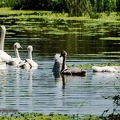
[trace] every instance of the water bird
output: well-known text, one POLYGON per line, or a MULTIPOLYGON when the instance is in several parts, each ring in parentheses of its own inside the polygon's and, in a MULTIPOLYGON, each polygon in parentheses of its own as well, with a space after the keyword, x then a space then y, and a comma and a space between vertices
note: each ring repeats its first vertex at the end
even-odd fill
POLYGON ((23 69, 34 69, 38 68, 38 64, 32 59, 32 54, 33 48, 30 44, 27 48, 28 54, 28 59, 25 59, 25 62, 20 64, 19 67, 21 67, 23 69))
POLYGON ((61 74, 68 75, 76 75, 85 76, 86 75, 86 71, 82 69, 74 67, 68 68, 65 67, 66 63, 67 52, 66 51, 62 51, 60 55, 60 57, 64 58, 63 59, 62 66, 61 72, 60 70, 61 74))
POLYGON ((105 66, 101 67, 97 66, 92 66, 93 73, 94 72, 120 72, 120 67, 118 66, 105 66))
MULTIPOLYGON (((60 54, 57 53, 54 58, 55 61, 53 67, 52 72, 57 73, 61 72, 63 60, 63 57, 60 57, 60 54)), ((65 65, 65 69, 67 69, 66 63, 65 65)))
POLYGON ((21 63, 23 62, 20 57, 18 50, 20 48, 22 48, 20 44, 21 43, 15 42, 17 43, 14 43, 15 57, 16 58, 11 58, 7 63, 8 65, 12 65, 17 66, 21 63))
POLYGON ((4 43, 6 31, 6 28, 3 24, 1 27, 1 34, 0 47, 0 62, 6 62, 10 60, 11 58, 12 57, 5 52, 4 51, 4 43))

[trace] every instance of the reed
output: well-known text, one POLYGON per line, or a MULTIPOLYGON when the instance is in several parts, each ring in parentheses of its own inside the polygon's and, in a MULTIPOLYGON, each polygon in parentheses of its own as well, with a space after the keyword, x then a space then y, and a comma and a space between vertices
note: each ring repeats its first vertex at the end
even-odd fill
POLYGON ((120 4, 119 0, 35 0, 37 1, 31 0, 1 0, 0 3, 0 7, 12 7, 12 9, 31 10, 47 10, 55 12, 68 13, 69 16, 77 16, 75 17, 82 16, 87 16, 87 15, 91 18, 97 18, 101 17, 96 13, 105 13, 109 16, 111 13, 112 12, 120 12, 120 4))

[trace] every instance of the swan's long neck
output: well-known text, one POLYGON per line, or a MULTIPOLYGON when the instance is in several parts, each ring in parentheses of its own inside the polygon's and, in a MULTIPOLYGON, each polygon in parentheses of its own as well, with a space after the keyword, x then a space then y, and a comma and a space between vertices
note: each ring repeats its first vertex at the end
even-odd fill
POLYGON ((32 51, 30 49, 28 52, 28 58, 32 60, 32 51))
POLYGON ((61 72, 63 72, 65 70, 66 60, 66 56, 63 56, 63 60, 61 72))
POLYGON ((0 50, 4 50, 4 43, 5 35, 6 31, 2 30, 1 31, 1 35, 0 46, 0 50))
POLYGON ((14 47, 15 51, 15 55, 17 59, 18 58, 21 59, 19 55, 18 48, 14 47))

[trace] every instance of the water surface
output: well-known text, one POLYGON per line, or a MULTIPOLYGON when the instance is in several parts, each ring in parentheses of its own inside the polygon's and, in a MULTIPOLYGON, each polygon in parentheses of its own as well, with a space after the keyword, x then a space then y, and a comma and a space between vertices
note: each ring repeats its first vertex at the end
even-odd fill
POLYGON ((119 24, 115 24, 113 25, 109 23, 96 23, 96 24, 89 21, 65 21, 67 22, 62 21, 51 24, 49 22, 38 19, 28 19, 29 22, 24 24, 24 20, 23 18, 22 23, 18 20, 14 20, 15 22, 11 24, 9 19, 3 23, 7 26, 7 32, 5 42, 5 51, 13 57, 15 56, 14 53, 13 44, 19 41, 23 49, 19 50, 21 58, 24 59, 27 57, 27 51, 26 49, 28 45, 33 45, 34 50, 33 54, 33 58, 39 65, 38 69, 32 70, 26 70, 11 66, 6 66, 6 69, 0 69, 0 108, 12 109, 16 109, 21 112, 38 112, 48 114, 51 112, 67 114, 76 114, 80 115, 89 114, 96 114, 100 115, 106 110, 108 110, 107 114, 112 113, 114 109, 116 113, 120 111, 120 109, 114 102, 113 97, 119 94, 120 78, 120 73, 93 73, 91 69, 87 70, 87 74, 85 77, 75 76, 69 76, 53 75, 52 69, 54 62, 54 54, 62 52, 60 51, 65 50, 68 52, 67 65, 70 66, 82 64, 108 63, 119 62, 119 54, 101 54, 107 52, 120 52, 120 47, 119 40, 102 40, 99 38, 112 37, 119 37, 120 33, 119 24))

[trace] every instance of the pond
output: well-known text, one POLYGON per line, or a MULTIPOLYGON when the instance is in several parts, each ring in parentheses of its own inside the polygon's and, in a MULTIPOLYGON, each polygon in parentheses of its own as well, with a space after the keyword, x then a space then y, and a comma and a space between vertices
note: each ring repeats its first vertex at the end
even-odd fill
POLYGON ((15 55, 13 45, 15 42, 19 42, 23 48, 19 50, 20 55, 23 60, 27 57, 27 51, 26 49, 28 45, 33 45, 33 58, 39 65, 38 69, 30 70, 20 69, 19 67, 9 66, 7 64, 6 69, 0 69, 0 109, 16 109, 21 112, 37 112, 47 114, 51 112, 65 114, 76 114, 80 115, 89 114, 95 114, 99 115, 103 114, 109 114, 113 112, 113 111, 117 113, 120 111, 120 107, 115 102, 113 97, 119 95, 120 89, 120 73, 93 73, 92 69, 87 69, 87 74, 85 77, 75 76, 62 76, 58 74, 54 75, 52 72, 54 61, 54 55, 61 52, 62 50, 66 50, 68 54, 67 61, 67 66, 74 66, 82 64, 86 65, 93 64, 100 64, 119 63, 120 40, 120 23, 116 23, 87 21, 75 21, 71 20, 47 21, 47 20, 31 18, 27 19, 9 19, 1 20, 0 19, 1 25, 3 22, 7 29, 7 32, 5 42, 5 51, 14 58, 15 55), (106 113, 105 110, 109 110, 106 113))

